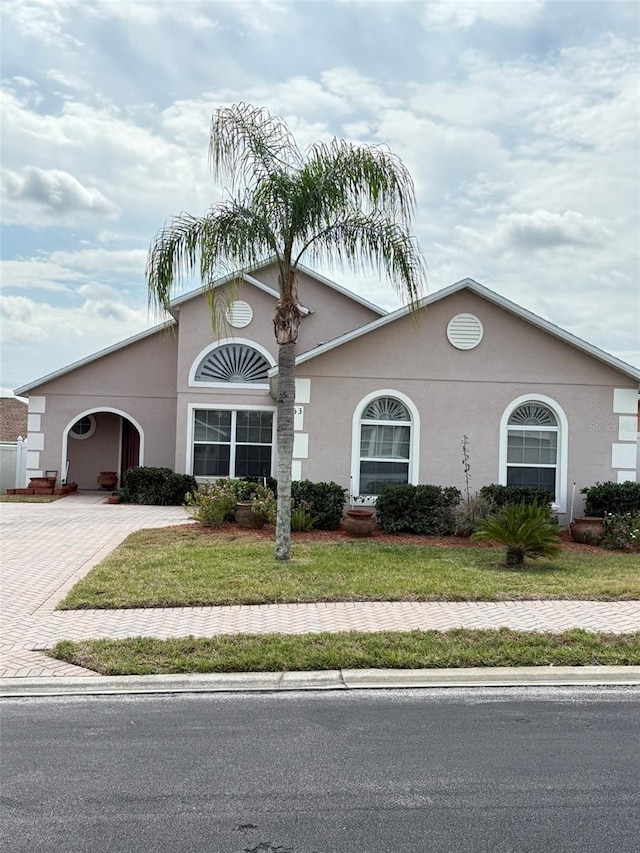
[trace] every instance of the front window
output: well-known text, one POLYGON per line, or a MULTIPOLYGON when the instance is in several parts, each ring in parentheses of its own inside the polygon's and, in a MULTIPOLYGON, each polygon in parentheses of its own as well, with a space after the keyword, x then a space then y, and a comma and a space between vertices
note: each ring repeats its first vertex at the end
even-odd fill
POLYGON ((558 448, 559 431, 557 418, 550 408, 538 402, 532 401, 520 405, 509 417, 507 428, 507 485, 542 487, 548 490, 555 500, 557 492, 558 448))
POLYGON ((380 397, 369 403, 362 413, 360 427, 359 489, 361 494, 372 495, 379 494, 383 486, 390 483, 408 483, 411 440, 411 416, 405 405, 395 398, 389 397, 380 397))
POLYGON ((193 476, 214 477, 266 477, 272 474, 272 458, 274 415, 273 411, 253 410, 194 410, 193 476))

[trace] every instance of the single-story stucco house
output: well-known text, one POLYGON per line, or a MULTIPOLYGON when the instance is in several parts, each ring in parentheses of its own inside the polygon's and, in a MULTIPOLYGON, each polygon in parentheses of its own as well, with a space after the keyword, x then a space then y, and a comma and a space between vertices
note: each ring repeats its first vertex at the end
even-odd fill
MULTIPOLYGON (((304 307, 297 349, 297 388, 293 478, 338 481, 354 495, 375 496, 386 481, 464 486, 461 441, 467 435, 472 490, 491 483, 541 485, 549 488, 560 520, 566 523, 575 482, 576 514, 581 509, 580 488, 598 481, 637 479, 638 395, 640 371, 524 309, 468 278, 423 299, 418 321, 406 308, 389 313, 304 267, 299 274, 300 299, 304 307)), ((275 391, 277 350, 272 321, 277 295, 277 267, 271 260, 241 275, 230 294, 224 326, 214 333, 207 296, 201 288, 173 300, 169 321, 15 390, 29 397, 28 472, 31 477, 53 469, 85 489, 96 488, 99 471, 123 471, 133 465, 165 466, 203 478, 275 474, 275 391)), ((235 277, 230 276, 217 283, 222 295, 235 277)))

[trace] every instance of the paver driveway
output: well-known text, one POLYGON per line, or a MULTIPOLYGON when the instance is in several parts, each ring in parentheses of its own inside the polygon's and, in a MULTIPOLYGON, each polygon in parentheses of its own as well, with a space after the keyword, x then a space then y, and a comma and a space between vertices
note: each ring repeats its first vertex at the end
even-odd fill
POLYGON ((372 631, 390 630, 511 627, 515 629, 562 631, 573 627, 622 633, 640 629, 640 602, 531 601, 527 602, 381 602, 111 610, 54 611, 56 603, 62 599, 71 586, 134 530, 185 523, 186 511, 178 507, 109 506, 104 503, 104 493, 75 494, 50 504, 1 503, 0 510, 2 525, 2 583, 0 647, 0 676, 89 675, 88 671, 52 660, 36 650, 50 647, 59 639, 113 638, 140 635, 159 637, 194 635, 199 636, 245 631, 255 633, 278 631, 289 633, 353 630, 372 631))

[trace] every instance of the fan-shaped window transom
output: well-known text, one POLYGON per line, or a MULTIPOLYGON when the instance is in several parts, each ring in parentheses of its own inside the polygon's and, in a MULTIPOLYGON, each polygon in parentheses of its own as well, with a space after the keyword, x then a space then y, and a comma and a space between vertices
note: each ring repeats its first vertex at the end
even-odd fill
POLYGON ((258 383, 266 384, 268 380, 268 371, 271 365, 264 355, 252 347, 242 344, 226 344, 215 349, 206 355, 195 372, 195 380, 199 382, 221 382, 237 384, 258 383))
POLYGON ((547 407, 539 403, 531 402, 519 406, 512 414, 509 420, 509 426, 557 427, 557 419, 551 410, 547 407))
POLYGON ((401 402, 396 399, 389 397, 382 397, 374 400, 367 406, 363 413, 362 418, 363 421, 391 421, 410 422, 411 418, 407 409, 401 402))

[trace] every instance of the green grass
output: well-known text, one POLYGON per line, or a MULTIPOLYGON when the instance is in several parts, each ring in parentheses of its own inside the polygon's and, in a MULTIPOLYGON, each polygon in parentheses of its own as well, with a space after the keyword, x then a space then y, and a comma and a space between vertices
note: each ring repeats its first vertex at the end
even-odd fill
POLYGON ((426 668, 560 665, 569 666, 604 665, 640 665, 640 632, 627 635, 597 634, 575 629, 561 634, 519 632, 504 628, 496 631, 455 629, 450 631, 316 634, 298 635, 222 635, 212 638, 183 638, 163 640, 142 637, 119 640, 61 641, 50 651, 51 656, 107 675, 138 675, 172 673, 244 672, 271 672, 332 669, 397 668, 407 669, 426 668))
POLYGON ((60 496, 48 495, 2 495, 0 498, 0 502, 25 503, 48 503, 59 500, 60 496))
POLYGON ((524 570, 509 570, 504 567, 504 549, 480 547, 449 547, 351 540, 295 541, 291 562, 278 564, 273 558, 273 543, 263 536, 228 533, 203 533, 201 528, 192 526, 136 532, 74 587, 59 606, 63 609, 84 608, 117 608, 248 604, 283 602, 407 600, 506 600, 548 598, 600 599, 607 600, 640 598, 640 574, 635 556, 610 552, 593 553, 564 551, 557 560, 532 563, 524 570))

